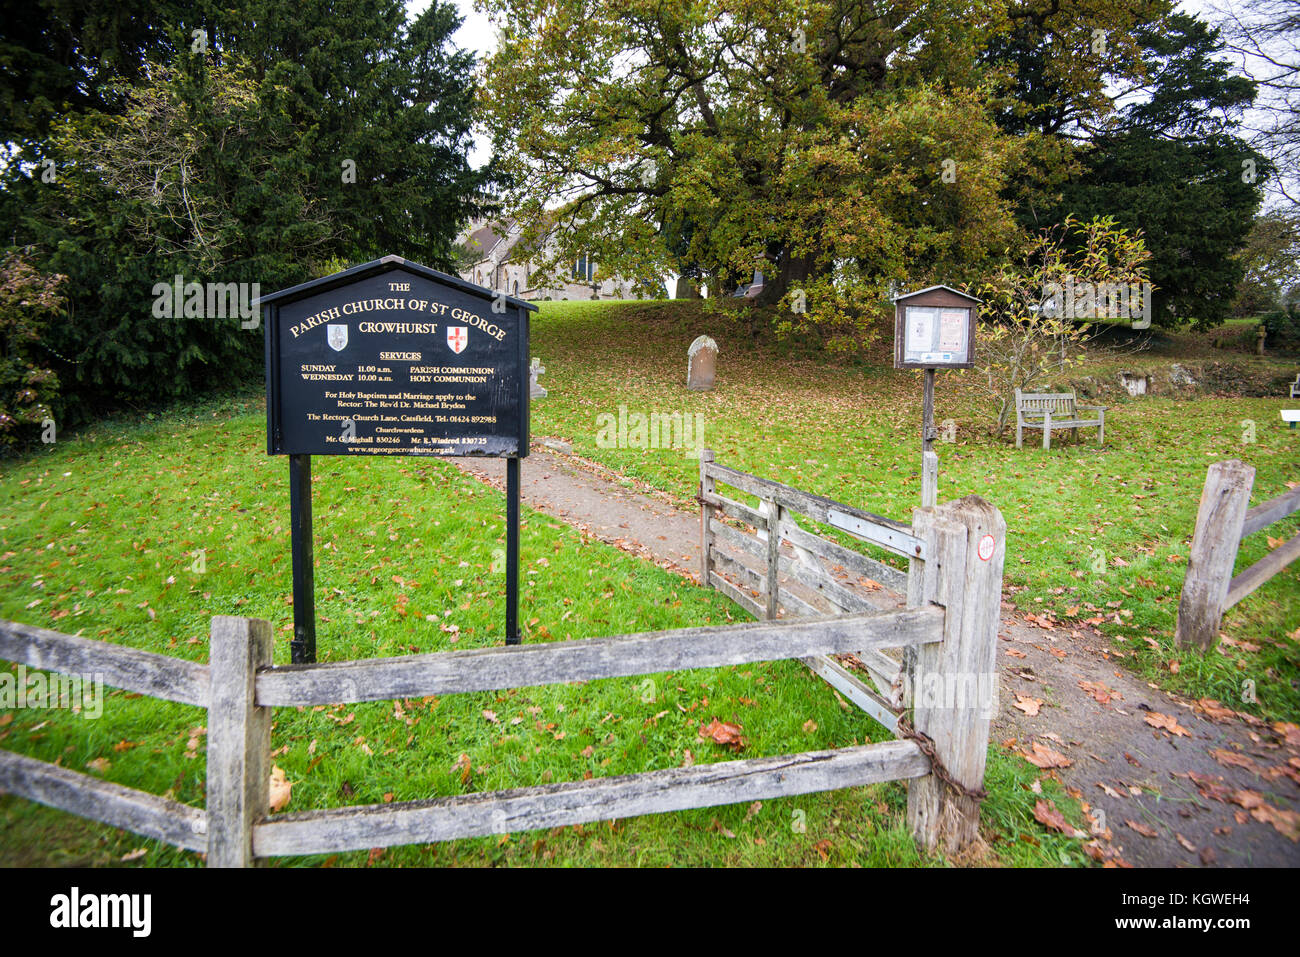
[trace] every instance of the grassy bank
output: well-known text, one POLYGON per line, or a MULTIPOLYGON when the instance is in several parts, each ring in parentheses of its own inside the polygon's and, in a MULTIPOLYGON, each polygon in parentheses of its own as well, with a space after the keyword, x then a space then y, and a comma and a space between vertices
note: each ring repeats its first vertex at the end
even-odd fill
MULTIPOLYGON (((206 660, 209 623, 214 613, 265 617, 274 625, 276 662, 287 661, 292 617, 286 461, 264 453, 264 415, 254 400, 181 410, 143 423, 109 422, 0 469, 0 617, 199 661, 206 660)), ((331 708, 276 710, 272 759, 294 784, 289 810, 406 800, 642 771, 734 757, 697 733, 713 717, 742 724, 748 757, 859 743, 882 732, 794 661, 582 684, 331 708)), ((319 642, 322 661, 499 644, 505 576, 492 561, 505 538, 502 497, 441 461, 318 459, 314 474, 319 642)), ((905 787, 891 784, 827 794, 495 838, 278 862, 285 865, 924 865, 904 827, 905 787)), ((721 622, 743 617, 727 600, 538 514, 524 512, 522 614, 530 643, 721 622)), ((98 718, 42 709, 0 711, 0 747, 199 806, 203 805, 204 711, 111 691, 98 718)), ((0 798, 0 865, 194 865, 199 857, 11 797, 0 798)), ((1081 863, 1077 843, 1044 832, 1033 820, 1032 767, 994 753, 985 820, 992 849, 985 861, 1012 864, 1081 863)))
MULTIPOLYGON (((1296 374, 1287 362, 1210 349, 1205 336, 1164 336, 1141 354, 1100 354, 1076 376, 1090 376, 1108 410, 1105 447, 1097 448, 1094 430, 1082 430, 1079 445, 1068 445, 1059 431, 1047 453, 1030 440, 1022 450, 987 435, 988 413, 976 373, 940 373, 935 416, 956 441, 939 444, 941 500, 978 492, 1000 507, 1009 524, 1007 582, 1020 609, 1066 621, 1093 621, 1110 637, 1114 656, 1160 686, 1194 697, 1211 697, 1273 719, 1300 720, 1300 565, 1294 565, 1228 613, 1223 629, 1229 640, 1205 658, 1173 646, 1175 614, 1206 466, 1219 459, 1240 458, 1258 469, 1252 503, 1276 496, 1300 478, 1300 431, 1287 430, 1279 417, 1286 398, 1238 398, 1228 388, 1234 375, 1256 384, 1296 374), (1175 363, 1213 370, 1216 393, 1170 387, 1167 371, 1175 363), (1124 367, 1156 376, 1159 393, 1133 399, 1117 389, 1114 376, 1124 367), (1257 702, 1241 701, 1247 680, 1255 682, 1257 702)), ((902 520, 919 501, 920 373, 893 370, 887 338, 860 362, 829 361, 801 343, 755 344, 740 326, 705 314, 698 303, 545 303, 533 324, 533 352, 544 359, 549 397, 534 404, 533 431, 572 440, 576 453, 689 501, 695 494, 699 463, 677 450, 598 445, 602 414, 702 414, 705 442, 721 462, 902 520), (685 387, 685 354, 691 339, 705 332, 720 343, 718 383, 711 393, 691 393, 685 387)), ((1269 551, 1265 534, 1243 543, 1238 571, 1269 551)), ((1291 537, 1300 525, 1295 517, 1268 532, 1276 541, 1291 537)))

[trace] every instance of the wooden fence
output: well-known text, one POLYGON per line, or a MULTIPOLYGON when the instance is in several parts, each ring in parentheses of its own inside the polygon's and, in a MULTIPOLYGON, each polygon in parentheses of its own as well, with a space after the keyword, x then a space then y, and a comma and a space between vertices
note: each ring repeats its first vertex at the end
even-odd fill
POLYGON ((1249 502, 1256 469, 1234 458, 1210 465, 1200 501, 1186 575, 1180 599, 1175 634, 1177 642, 1210 650, 1217 642, 1223 614, 1300 557, 1300 533, 1236 576, 1232 575, 1241 540, 1263 530, 1300 509, 1300 487, 1251 508, 1249 502))
MULTIPOLYGON (((909 822, 922 847, 960 847, 975 837, 979 803, 965 791, 938 783, 927 749, 965 789, 982 783, 989 722, 973 707, 950 707, 942 701, 916 705, 912 724, 926 737, 428 800, 268 815, 271 709, 502 689, 796 658, 850 654, 871 656, 898 647, 915 666, 942 677, 993 671, 1005 534, 998 510, 973 497, 935 509, 919 510, 912 530, 893 529, 924 565, 912 577, 910 607, 889 611, 853 609, 851 613, 522 646, 497 647, 325 664, 272 666, 270 624, 259 620, 217 616, 212 622, 210 664, 204 665, 8 622, 0 622, 0 657, 39 669, 101 674, 105 684, 209 709, 205 811, 0 749, 0 790, 205 854, 209 866, 249 866, 258 858, 338 852, 522 831, 824 791, 893 780, 910 780, 909 822)), ((785 491, 773 500, 787 508, 785 491)))
MULTIPOLYGON (((897 737, 900 715, 910 707, 913 729, 933 741, 935 755, 958 784, 973 790, 982 785, 991 715, 987 702, 968 694, 936 708, 913 694, 926 676, 942 676, 949 691, 951 680, 997 682, 996 651, 1006 526, 999 511, 975 495, 937 508, 915 508, 912 526, 719 464, 711 450, 702 450, 700 466, 701 539, 700 580, 724 593, 760 619, 775 620, 783 611, 788 619, 825 614, 822 603, 838 614, 860 614, 890 601, 888 595, 873 599, 847 583, 863 576, 906 598, 909 609, 941 604, 947 609, 944 642, 893 658, 879 648, 859 648, 842 657, 865 670, 874 687, 862 681, 831 654, 803 656, 804 664, 897 737), (909 559, 908 573, 810 532, 800 524, 797 515, 833 527, 882 550, 909 559), (718 492, 718 485, 729 486, 758 499, 757 508, 718 492), (846 572, 847 582, 836 579, 835 570, 846 572), (724 515, 745 528, 726 524, 724 515)), ((909 786, 909 824, 917 840, 930 851, 939 843, 958 848, 974 839, 978 825, 978 804, 943 787, 931 774, 909 786)))

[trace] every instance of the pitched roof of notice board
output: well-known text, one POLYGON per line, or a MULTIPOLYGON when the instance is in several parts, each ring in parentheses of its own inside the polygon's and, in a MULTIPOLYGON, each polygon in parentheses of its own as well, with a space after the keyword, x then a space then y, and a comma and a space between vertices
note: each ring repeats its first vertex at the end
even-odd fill
POLYGON ((495 301, 502 297, 508 304, 531 311, 537 311, 539 307, 534 304, 429 268, 395 255, 389 255, 380 259, 349 268, 344 271, 281 290, 259 298, 258 305, 297 300, 388 272, 401 271, 423 277, 489 301, 495 301))
POLYGON ((943 290, 969 300, 975 303, 982 303, 983 300, 949 286, 942 284, 937 284, 926 288, 905 293, 892 297, 891 301, 897 302, 917 296, 926 293, 943 290))

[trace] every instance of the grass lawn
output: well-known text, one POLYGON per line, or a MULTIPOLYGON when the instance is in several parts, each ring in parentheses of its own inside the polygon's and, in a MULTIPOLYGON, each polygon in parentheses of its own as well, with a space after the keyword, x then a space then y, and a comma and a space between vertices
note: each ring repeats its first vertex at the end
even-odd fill
MULTIPOLYGON (((264 413, 255 398, 180 409, 140 422, 109 421, 0 468, 0 617, 194 660, 206 660, 210 616, 235 613, 267 618, 276 630, 276 662, 287 662, 292 617, 286 460, 264 454, 264 413)), ((650 770, 732 757, 697 733, 712 717, 742 724, 750 757, 853 744, 884 733, 794 661, 581 684, 330 708, 276 710, 273 760, 294 784, 290 810, 405 800, 650 770)), ((425 652, 498 643, 503 613, 504 573, 493 568, 493 551, 504 543, 504 502, 498 494, 437 460, 318 459, 315 472, 318 640, 322 660, 425 652)), ((889 784, 818 795, 485 839, 274 862, 312 865, 924 865, 905 829, 903 784, 889 784)), ((522 535, 525 641, 561 640, 742 619, 726 599, 527 510, 522 535)), ((203 804, 205 712, 113 690, 98 719, 45 709, 0 711, 0 747, 196 805, 203 804)), ((12 797, 0 797, 0 865, 197 865, 200 857, 12 797)), ((991 864, 1084 864, 1077 842, 1046 832, 1032 820, 1034 769, 993 749, 985 817, 991 864)), ((538 324, 539 353, 554 361, 555 400, 539 404, 536 431, 563 431, 562 422, 590 422, 590 411, 571 395, 581 360, 582 315, 557 323, 549 309, 538 324)), ((598 323, 603 336, 590 400, 598 404, 625 388, 642 402, 655 393, 655 360, 634 357, 630 336, 598 323), (639 370, 642 378, 618 387, 620 375, 639 370)), ((818 487, 826 477, 803 460, 826 455, 833 438, 787 433, 777 459, 743 461, 758 471, 818 487)), ((618 463, 685 495, 691 469, 666 452, 656 469, 639 456, 618 463)), ((770 435, 790 413, 767 408, 756 424, 770 435)), ((898 471, 891 513, 901 514, 908 487, 898 471)), ((738 445, 721 442, 722 459, 736 461, 738 445)), ((1067 807, 1054 781, 1043 788, 1067 807)), ((727 391, 690 401, 720 403, 727 391)))
MULTIPOLYGON (((1223 625, 1226 642, 1206 657, 1173 646, 1174 622, 1207 464, 1236 457, 1258 469, 1252 504, 1276 496, 1300 478, 1300 430, 1287 430, 1278 411, 1290 403, 1280 383, 1273 398, 1157 394, 1135 398, 1113 392, 1091 402, 1108 406, 1105 448, 1097 448, 1095 430, 1081 430, 1078 446, 1057 431, 1050 452, 1041 450, 1041 433, 1029 433, 1024 450, 989 437, 976 373, 945 372, 938 375, 935 422, 952 421, 955 443, 939 443, 941 501, 977 492, 999 506, 1009 524, 1006 581, 1020 610, 1067 620, 1093 620, 1110 638, 1114 656, 1161 687, 1193 697, 1211 697, 1272 719, 1300 721, 1300 564, 1293 565, 1228 613, 1223 625), (1254 682, 1256 702, 1243 701, 1247 680, 1254 682)), ((892 369, 892 337, 860 362, 833 362, 797 345, 755 345, 736 322, 703 313, 699 303, 545 303, 533 322, 533 353, 543 359, 549 396, 534 403, 533 432, 568 438, 578 454, 689 501, 695 494, 699 463, 679 450, 598 447, 599 415, 702 413, 705 440, 720 462, 905 521, 920 497, 921 373, 892 369), (704 332, 720 343, 718 384, 713 392, 691 393, 684 386, 688 343, 704 332)), ((1111 384, 1121 368, 1165 377, 1173 362, 1234 363, 1253 377, 1295 378, 1296 364, 1209 349, 1210 335, 1163 337, 1147 352, 1128 356, 1102 355, 1076 375, 1111 384)), ((1240 571, 1269 551, 1268 536, 1284 541, 1300 528, 1295 516, 1244 542, 1236 568, 1240 571)), ((1235 375, 1218 368, 1216 383, 1235 375)))

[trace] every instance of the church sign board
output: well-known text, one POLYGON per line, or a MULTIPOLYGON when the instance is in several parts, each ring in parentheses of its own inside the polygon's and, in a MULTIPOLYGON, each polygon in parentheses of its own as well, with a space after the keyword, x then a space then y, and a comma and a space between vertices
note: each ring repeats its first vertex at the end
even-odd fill
POLYGON ((312 455, 487 456, 505 457, 507 482, 506 643, 517 644, 520 461, 529 451, 529 314, 538 307, 391 255, 381 259, 263 297, 269 454, 289 456, 294 612, 293 663, 313 663, 316 653, 311 486, 312 455))
POLYGON ((268 450, 270 454, 350 455, 526 456, 528 447, 528 317, 537 307, 392 256, 262 298, 266 332, 268 450))

